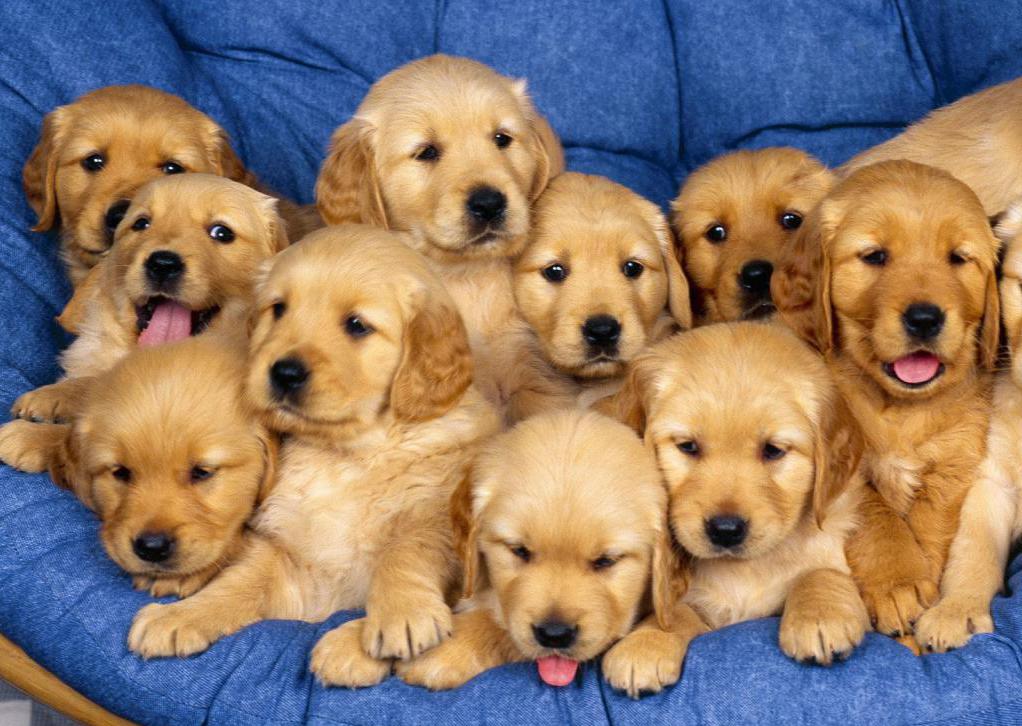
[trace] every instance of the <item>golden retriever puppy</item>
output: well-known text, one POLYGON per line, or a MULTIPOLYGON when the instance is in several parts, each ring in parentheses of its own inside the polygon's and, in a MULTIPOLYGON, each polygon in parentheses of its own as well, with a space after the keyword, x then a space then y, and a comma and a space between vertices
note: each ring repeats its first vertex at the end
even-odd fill
POLYGON ((699 321, 706 323, 752 319, 772 315, 775 309, 771 296, 770 283, 772 274, 804 218, 834 183, 832 173, 813 157, 795 148, 778 147, 733 152, 714 159, 689 175, 672 205, 672 224, 680 246, 686 274, 693 288, 694 307, 699 321))
POLYGON ((140 189, 118 228, 115 246, 79 289, 62 318, 73 318, 78 337, 60 358, 67 379, 22 395, 12 406, 13 416, 48 421, 70 417, 83 388, 73 380, 99 374, 136 348, 179 340, 202 332, 208 326, 228 328, 238 324, 251 298, 253 280, 262 262, 289 244, 283 224, 276 211, 276 200, 239 183, 211 175, 189 174, 156 180, 140 189))
POLYGON ((1022 120, 1018 111, 1022 106, 1022 77, 968 96, 935 111, 894 138, 858 155, 839 168, 838 175, 846 176, 867 165, 884 160, 905 159, 941 168, 967 184, 975 192, 988 216, 994 217, 1004 211, 1017 199, 1022 197, 1022 120))
POLYGON ((108 371, 92 379, 79 412, 68 426, 14 421, 0 428, 0 459, 25 470, 49 470, 55 481, 70 490, 101 519, 100 540, 111 559, 134 577, 135 585, 156 595, 191 595, 225 566, 243 549, 244 526, 256 503, 272 486, 277 445, 244 403, 245 345, 216 336, 204 336, 171 345, 135 351, 108 371))
POLYGON ((437 55, 406 64, 382 78, 372 87, 352 119, 336 130, 315 187, 319 211, 326 223, 360 222, 408 232, 407 242, 430 260, 454 299, 469 331, 476 365, 476 381, 492 401, 508 406, 511 420, 550 406, 548 400, 571 399, 555 372, 542 359, 537 342, 515 307, 510 260, 524 248, 530 228, 530 208, 552 178, 563 170, 563 152, 555 134, 527 96, 524 81, 515 81, 472 59, 437 55))
POLYGON ((812 310, 817 343, 825 353, 840 387, 865 435, 864 469, 870 485, 865 491, 862 527, 849 540, 848 557, 878 631, 900 637, 910 646, 913 623, 934 600, 965 494, 976 479, 984 453, 990 411, 991 373, 997 358, 999 307, 995 269, 998 247, 978 198, 966 185, 941 170, 907 161, 890 161, 863 168, 839 183, 806 221, 806 248, 817 250, 819 271, 812 310))
POLYGON ((868 616, 850 573, 844 544, 857 525, 862 482, 857 470, 863 439, 822 359, 783 326, 741 321, 698 328, 658 344, 634 360, 625 385, 614 401, 620 416, 635 427, 655 453, 668 491, 668 521, 679 552, 673 566, 676 600, 668 629, 648 621, 615 646, 604 658, 604 672, 617 674, 629 694, 659 690, 677 679, 679 664, 689 640, 701 630, 780 613, 780 647, 793 659, 827 664, 850 653, 869 628, 868 616))
POLYGON ((464 595, 469 598, 454 618, 454 635, 436 648, 398 667, 398 674, 407 682, 437 690, 457 687, 485 670, 510 662, 535 661, 541 680, 552 686, 566 686, 574 680, 580 664, 596 657, 629 631, 642 612, 654 552, 665 540, 664 492, 653 460, 628 427, 594 412, 561 411, 537 415, 489 442, 472 466, 472 473, 456 491, 452 505, 456 543, 464 565, 464 595))
POLYGON ((395 233, 367 226, 345 225, 318 231, 279 255, 259 287, 246 384, 248 396, 272 430, 284 433, 277 483, 252 520, 257 537, 241 558, 195 596, 176 604, 149 606, 138 613, 129 635, 130 649, 146 657, 187 655, 204 650, 214 641, 260 619, 285 618, 320 621, 339 609, 365 607, 367 615, 326 633, 312 652, 311 669, 322 683, 352 686, 375 684, 390 674, 392 659, 408 659, 441 642, 451 630, 451 613, 445 597, 456 588, 458 568, 450 530, 449 500, 465 473, 477 443, 500 428, 496 411, 471 384, 472 368, 466 331, 450 297, 424 260, 395 233))
POLYGON ((603 177, 566 172, 553 179, 536 204, 531 240, 515 264, 515 297, 523 316, 537 334, 545 357, 562 373, 575 379, 581 392, 618 380, 628 362, 650 342, 692 324, 688 285, 676 258, 666 220, 656 206, 626 188, 603 177))

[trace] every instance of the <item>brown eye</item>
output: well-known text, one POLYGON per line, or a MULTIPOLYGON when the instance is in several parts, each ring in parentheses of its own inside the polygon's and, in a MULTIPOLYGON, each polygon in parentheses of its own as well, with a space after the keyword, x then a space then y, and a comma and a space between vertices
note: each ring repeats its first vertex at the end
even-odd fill
POLYGON ((285 314, 286 310, 286 305, 283 301, 278 301, 272 305, 272 313, 275 320, 279 320, 285 314))
POLYGON ((591 562, 591 565, 594 570, 599 571, 608 569, 617 563, 618 560, 608 555, 602 555, 591 562))
POLYGON ((198 483, 207 480, 213 476, 215 470, 197 465, 191 468, 190 473, 190 481, 193 483, 198 483))
POLYGON ((967 260, 963 255, 953 250, 949 255, 949 261, 951 265, 956 266, 960 266, 965 264, 967 260))
POLYGON ((211 239, 223 244, 227 244, 235 240, 235 232, 225 225, 219 224, 214 224, 208 229, 208 234, 211 239))
POLYGON ((635 260, 627 260, 622 266, 622 272, 626 277, 632 279, 637 278, 644 272, 644 266, 639 262, 635 260))
POLYGON ((554 263, 541 270, 541 273, 544 278, 550 282, 555 283, 563 282, 569 274, 567 268, 559 263, 554 263))
POLYGON ((81 165, 87 172, 94 173, 100 171, 104 168, 106 160, 102 154, 98 153, 93 153, 81 160, 81 165))
POLYGON ((344 324, 346 333, 351 337, 357 339, 364 337, 374 332, 373 328, 367 324, 359 317, 355 315, 351 315, 346 319, 344 324))
POLYGON ((174 161, 168 161, 161 165, 161 169, 164 174, 170 175, 184 173, 185 169, 178 163, 174 161))
POLYGON ((502 149, 506 148, 511 145, 512 141, 513 141, 512 137, 504 133, 497 132, 493 137, 495 145, 499 148, 502 149))
POLYGON ((768 442, 763 446, 762 453, 763 459, 767 461, 775 461, 784 457, 787 452, 783 449, 768 442))
POLYGON ((532 557, 531 551, 523 545, 517 545, 509 548, 513 555, 524 562, 529 562, 532 557))
POLYGON ((727 230, 723 225, 717 224, 708 228, 705 234, 706 239, 715 244, 721 243, 727 239, 727 230))
POLYGON ((687 455, 694 457, 699 455, 700 451, 700 448, 697 442, 693 440, 685 440, 677 444, 678 449, 687 455))
POLYGON ((881 267, 885 265, 887 261, 887 254, 885 250, 881 249, 877 249, 861 257, 862 261, 867 264, 873 266, 881 267))
POLYGON ((137 218, 131 226, 132 231, 143 231, 149 228, 151 224, 151 220, 147 217, 144 216, 137 218))
POLYGON ((780 218, 780 223, 782 227, 788 230, 795 230, 801 226, 803 219, 801 215, 793 212, 784 212, 780 218))
POLYGON ((119 465, 114 467, 111 473, 115 479, 124 483, 130 483, 132 479, 132 474, 131 470, 123 466, 119 465))
POLYGON ((438 160, 440 156, 440 150, 434 145, 429 145, 419 150, 415 157, 416 160, 427 162, 432 162, 438 160))

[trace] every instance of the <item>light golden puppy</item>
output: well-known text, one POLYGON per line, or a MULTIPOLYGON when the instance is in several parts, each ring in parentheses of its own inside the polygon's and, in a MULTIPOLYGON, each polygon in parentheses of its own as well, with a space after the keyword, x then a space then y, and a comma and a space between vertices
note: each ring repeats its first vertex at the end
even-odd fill
POLYGON ((117 230, 116 245, 79 288, 61 318, 79 337, 59 358, 67 378, 23 395, 12 405, 13 416, 46 422, 70 417, 83 387, 74 380, 102 373, 133 349, 175 341, 200 333, 210 326, 228 328, 238 324, 250 301, 254 276, 262 262, 289 244, 284 226, 276 211, 276 200, 241 184, 212 175, 190 174, 155 181, 140 189, 117 230))
POLYGON ((838 174, 844 177, 867 165, 884 160, 904 159, 941 168, 967 184, 977 195, 987 215, 994 218, 1022 196, 1022 118, 1019 113, 1022 103, 1022 77, 973 94, 935 111, 896 137, 858 155, 839 168, 838 174))
POLYGON ((191 595, 232 560, 243 547, 244 527, 258 499, 264 497, 272 485, 277 445, 244 403, 245 350, 242 343, 217 336, 204 336, 171 345, 133 352, 107 372, 92 379, 79 412, 68 426, 14 421, 0 428, 0 460, 29 471, 49 470, 55 481, 70 490, 103 521, 99 535, 108 555, 134 578, 135 585, 156 595, 191 595))
POLYGON ((130 648, 145 657, 187 655, 206 649, 214 641, 260 619, 285 618, 320 621, 339 609, 365 607, 367 614, 326 634, 313 651, 311 669, 322 683, 350 686, 374 685, 390 673, 392 659, 408 659, 441 642, 451 630, 451 613, 445 597, 456 588, 458 568, 449 525, 449 499, 466 471, 477 443, 499 429, 497 413, 471 385, 472 368, 466 332, 451 299, 426 262, 395 234, 367 226, 345 225, 319 231, 279 255, 259 287, 247 378, 247 394, 271 428, 284 434, 277 484, 252 521, 257 537, 241 559, 197 595, 176 604, 149 606, 138 613, 129 635, 130 648))
POLYGON ((666 220, 656 206, 626 188, 603 177, 566 172, 553 179, 535 207, 531 240, 515 265, 515 296, 524 318, 537 333, 546 358, 563 373, 574 378, 583 390, 618 378, 629 361, 650 342, 692 324, 688 285, 676 258, 666 220))
POLYGON ((515 308, 510 260, 523 249, 530 227, 530 208, 553 176, 563 171, 563 153, 556 135, 528 98, 524 81, 516 81, 470 59, 437 54, 402 66, 374 84, 352 119, 336 130, 315 187, 319 211, 327 223, 360 222, 408 232, 409 244, 428 258, 455 300, 469 332, 476 365, 476 381, 491 400, 509 407, 509 418, 516 419, 548 406, 548 399, 570 398, 555 373, 544 363, 533 335, 515 308))
POLYGON ((595 412, 565 411, 537 415, 491 441, 474 462, 471 474, 456 491, 452 505, 456 542, 464 564, 464 603, 454 619, 454 635, 438 647, 398 667, 398 674, 407 682, 437 690, 457 687, 485 670, 510 662, 535 660, 540 678, 549 685, 563 686, 573 682, 580 664, 593 659, 628 632, 642 612, 654 551, 665 542, 664 494, 653 460, 628 428, 595 412))
POLYGON ((707 323, 759 318, 771 315, 775 309, 771 296, 770 283, 772 274, 804 218, 833 185, 833 174, 813 157, 795 148, 779 147, 738 151, 716 158, 689 175, 672 205, 672 225, 680 245, 686 274, 693 288, 694 306, 698 320, 707 323))

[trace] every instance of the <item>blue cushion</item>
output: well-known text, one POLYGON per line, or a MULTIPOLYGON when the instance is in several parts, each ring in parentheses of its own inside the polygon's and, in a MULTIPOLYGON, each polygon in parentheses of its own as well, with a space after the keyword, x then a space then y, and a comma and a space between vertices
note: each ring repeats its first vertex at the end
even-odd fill
MULTIPOLYGON (((57 375, 54 356, 68 341, 52 321, 69 295, 50 238, 26 231, 34 220, 21 191, 20 170, 37 137, 42 114, 90 89, 114 83, 143 82, 178 93, 218 120, 231 134, 242 157, 268 184, 307 202, 331 130, 348 118, 374 79, 410 59, 437 51, 470 55, 530 81, 531 93, 563 137, 570 168, 607 175, 664 204, 692 168, 729 149, 779 144, 800 145, 832 165, 891 135, 935 106, 1022 73, 1022 12, 1011 2, 932 3, 925 0, 745 3, 741 0, 520 1, 510 4, 471 0, 321 3, 265 0, 257 8, 244 0, 124 0, 114 5, 96 0, 5 0, 0 6, 5 45, 0 51, 0 194, 5 210, 0 217, 0 406, 57 375)), ((255 625, 192 659, 143 662, 126 651, 125 636, 133 613, 148 601, 103 554, 92 515, 46 478, 0 469, 0 475, 0 628, 39 662, 98 703, 137 721, 159 723, 423 723, 711 723, 919 723, 1019 721, 1022 711, 1022 561, 1013 565, 1008 594, 994 603, 998 634, 980 636, 960 652, 918 658, 884 637, 871 635, 850 660, 827 669, 796 665, 777 650, 777 618, 745 623, 700 638, 691 646, 681 683, 664 694, 634 702, 612 692, 590 666, 580 684, 557 690, 541 686, 530 664, 497 668, 453 693, 431 694, 393 680, 363 691, 323 689, 306 673, 309 649, 323 632, 355 614, 341 612, 322 625, 277 621, 255 625)))

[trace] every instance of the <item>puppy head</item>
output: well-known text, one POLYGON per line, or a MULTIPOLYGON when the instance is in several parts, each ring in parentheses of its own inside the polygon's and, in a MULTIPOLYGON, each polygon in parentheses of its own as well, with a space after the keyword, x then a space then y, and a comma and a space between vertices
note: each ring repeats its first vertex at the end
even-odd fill
POLYGON ((225 132, 208 117, 176 96, 143 85, 110 86, 86 94, 69 105, 59 107, 45 117, 39 142, 23 168, 23 181, 27 199, 39 218, 34 231, 45 231, 60 223, 69 261, 87 268, 95 264, 112 244, 115 230, 136 190, 147 182, 160 177, 185 172, 202 172, 226 176, 243 182, 249 176, 231 148, 225 132))
POLYGON ((997 360, 999 305, 995 268, 999 248, 978 198, 967 186, 941 170, 907 161, 893 161, 861 168, 839 184, 814 212, 805 232, 821 258, 815 302, 817 337, 824 349, 833 349, 849 359, 890 396, 901 399, 926 398, 952 386, 972 374, 978 362, 992 369, 997 360))
POLYGON ((690 175, 672 205, 672 224, 683 251, 685 271, 694 287, 694 297, 698 311, 708 322, 730 321, 763 317, 775 312, 769 283, 773 272, 804 218, 834 183, 832 174, 813 157, 793 148, 779 147, 752 151, 738 151, 713 160, 690 175))
POLYGON ((999 285, 1001 313, 1011 364, 1012 375, 1017 384, 1022 385, 1022 199, 1011 206, 1000 218, 994 231, 996 236, 1004 246, 1002 277, 999 285))
POLYGON ((467 334, 452 300, 424 259, 405 244, 401 235, 362 225, 340 225, 315 232, 277 256, 258 287, 247 384, 249 397, 276 430, 336 439, 356 434, 387 416, 405 424, 436 418, 454 407, 471 382, 472 366, 467 334))
POLYGON ((271 487, 276 445, 243 404, 244 348, 216 337, 206 336, 171 345, 136 351, 100 378, 90 390, 80 416, 76 420, 53 472, 55 480, 72 489, 102 519, 101 541, 112 559, 128 573, 158 577, 190 575, 225 560, 240 541, 242 528, 257 501, 271 487))
POLYGON ((655 205, 606 178, 567 172, 552 180, 536 206, 531 242, 515 264, 515 295, 523 315, 537 333, 547 358, 567 374, 587 378, 614 376, 651 340, 666 308, 681 327, 692 327, 688 286, 673 250, 665 219, 655 205))
POLYGON ((628 428, 595 412, 562 411, 530 418, 492 441, 475 460, 471 476, 456 492, 452 503, 457 547, 467 566, 465 588, 470 595, 476 580, 485 574, 500 606, 497 616, 524 657, 540 661, 540 672, 544 677, 544 659, 554 655, 575 662, 592 659, 629 631, 638 615, 654 551, 664 526, 664 492, 652 458, 628 428), (485 573, 476 570, 482 563, 485 573))
POLYGON ((262 262, 288 245, 283 225, 275 210, 277 201, 244 185, 218 176, 190 174, 155 180, 138 191, 117 231, 116 243, 98 274, 103 277, 80 288, 82 296, 105 295, 124 335, 137 336, 138 345, 147 346, 175 340, 202 332, 228 302, 250 298, 253 279, 262 262))
POLYGON ((563 155, 558 139, 527 97, 524 82, 504 77, 483 64, 465 58, 437 55, 407 64, 384 77, 373 86, 353 118, 335 132, 315 190, 322 218, 329 223, 359 221, 410 232, 414 248, 438 260, 513 256, 522 248, 529 226, 529 208, 551 178, 563 168, 563 155))

